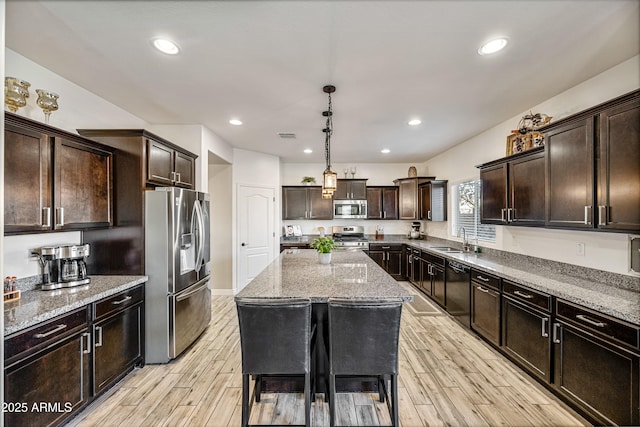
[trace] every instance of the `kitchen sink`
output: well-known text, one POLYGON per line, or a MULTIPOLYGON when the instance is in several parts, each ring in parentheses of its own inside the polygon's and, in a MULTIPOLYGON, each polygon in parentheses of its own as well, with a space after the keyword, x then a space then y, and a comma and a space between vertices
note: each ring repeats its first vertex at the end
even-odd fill
POLYGON ((461 253, 464 252, 460 249, 458 249, 450 247, 431 247, 428 249, 431 249, 443 252, 450 253, 461 253))

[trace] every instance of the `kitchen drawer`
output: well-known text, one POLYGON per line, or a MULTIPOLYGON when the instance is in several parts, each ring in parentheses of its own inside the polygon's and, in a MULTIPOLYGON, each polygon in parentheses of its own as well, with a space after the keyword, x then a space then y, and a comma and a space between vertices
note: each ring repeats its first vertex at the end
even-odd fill
POLYGON ((629 324, 620 320, 614 319, 608 316, 580 306, 557 299, 556 306, 556 313, 557 317, 603 337, 610 341, 613 340, 623 343, 636 349, 639 349, 639 339, 640 327, 629 324))
POLYGON ((472 269, 471 280, 485 287, 489 287, 495 290, 500 291, 500 278, 496 276, 478 270, 472 269))
POLYGON ((402 244, 378 243, 370 243, 369 245, 369 249, 375 251, 401 251, 402 249, 402 244))
POLYGON ((94 319, 99 319, 143 301, 144 297, 144 286, 139 286, 122 292, 103 300, 93 303, 94 309, 94 319))
POLYGON ((29 353, 34 352, 70 334, 83 328, 87 327, 88 316, 86 307, 85 307, 46 322, 37 325, 31 328, 16 334, 5 339, 5 348, 4 352, 5 364, 18 356, 22 357, 29 353))
POLYGON ((445 259, 439 256, 431 254, 431 253, 425 251, 425 252, 422 253, 422 259, 432 264, 444 267, 445 265, 445 259))
POLYGON ((513 298, 536 306, 550 313, 552 307, 551 302, 551 296, 547 294, 524 287, 507 281, 503 281, 503 294, 513 298))

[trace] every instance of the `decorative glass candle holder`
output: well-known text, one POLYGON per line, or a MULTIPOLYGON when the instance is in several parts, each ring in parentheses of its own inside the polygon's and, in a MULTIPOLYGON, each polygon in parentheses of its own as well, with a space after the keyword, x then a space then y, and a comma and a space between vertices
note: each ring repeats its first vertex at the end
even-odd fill
POLYGON ((49 124, 49 119, 51 112, 58 110, 57 100, 59 97, 59 95, 55 93, 41 89, 36 89, 38 96, 37 100, 37 104, 43 111, 45 115, 45 123, 49 124))
POLYGON ((11 112, 16 113, 18 109, 25 106, 27 102, 27 98, 29 97, 29 92, 28 88, 32 85, 29 82, 12 77, 5 77, 5 103, 11 112))

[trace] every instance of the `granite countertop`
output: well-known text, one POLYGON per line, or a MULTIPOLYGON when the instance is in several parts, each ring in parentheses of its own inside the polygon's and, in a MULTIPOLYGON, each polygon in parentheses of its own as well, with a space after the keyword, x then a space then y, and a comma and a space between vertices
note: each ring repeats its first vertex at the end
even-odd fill
MULTIPOLYGON (((406 244, 470 266, 475 269, 500 276, 508 280, 597 311, 636 325, 640 325, 640 277, 627 276, 527 256, 489 249, 481 253, 447 253, 432 249, 433 247, 446 246, 461 248, 460 242, 428 237, 421 239, 409 239, 407 235, 387 234, 382 236, 366 235, 370 243, 389 243, 406 244)), ((315 236, 302 236, 310 239, 315 236)))
POLYGON ((331 264, 325 265, 318 263, 318 253, 312 249, 290 249, 284 251, 243 289, 236 297, 278 298, 297 297, 309 298, 315 303, 327 302, 329 298, 370 299, 399 298, 406 302, 414 300, 412 294, 401 286, 397 281, 390 276, 374 261, 362 251, 337 251, 332 253, 331 264))
POLYGON ((104 298, 129 289, 148 280, 148 276, 91 276, 91 283, 78 287, 47 291, 36 289, 22 292, 20 300, 4 304, 4 333, 5 337, 40 323, 82 307, 104 298))

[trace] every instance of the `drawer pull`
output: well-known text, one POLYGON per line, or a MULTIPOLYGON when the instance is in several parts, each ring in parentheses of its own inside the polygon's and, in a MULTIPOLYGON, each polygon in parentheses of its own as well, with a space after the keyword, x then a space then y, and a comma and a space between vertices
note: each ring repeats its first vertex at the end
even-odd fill
POLYGON ((482 287, 483 286, 478 286, 477 289, 482 292, 485 293, 489 293, 489 290, 482 287))
POLYGON ((385 249, 390 249, 390 246, 383 246, 380 248, 385 249))
POLYGON ((127 296, 123 299, 118 301, 114 301, 113 300, 112 305, 119 305, 124 303, 132 299, 132 296, 127 296))
POLYGON ((579 314, 575 316, 577 317, 576 318, 594 326, 601 328, 603 328, 607 326, 607 324, 602 322, 595 321, 587 317, 586 315, 579 314))
POLYGON ((60 324, 48 332, 44 333, 40 333, 33 335, 33 338, 40 339, 47 337, 63 330, 67 328, 67 324, 60 324))
POLYGON ((514 293, 512 294, 517 295, 523 298, 528 299, 532 299, 533 297, 533 295, 523 293, 517 290, 516 290, 512 292, 514 293))
POLYGON ((477 279, 482 281, 484 282, 488 282, 491 280, 488 278, 486 278, 480 275, 476 276, 477 279))

